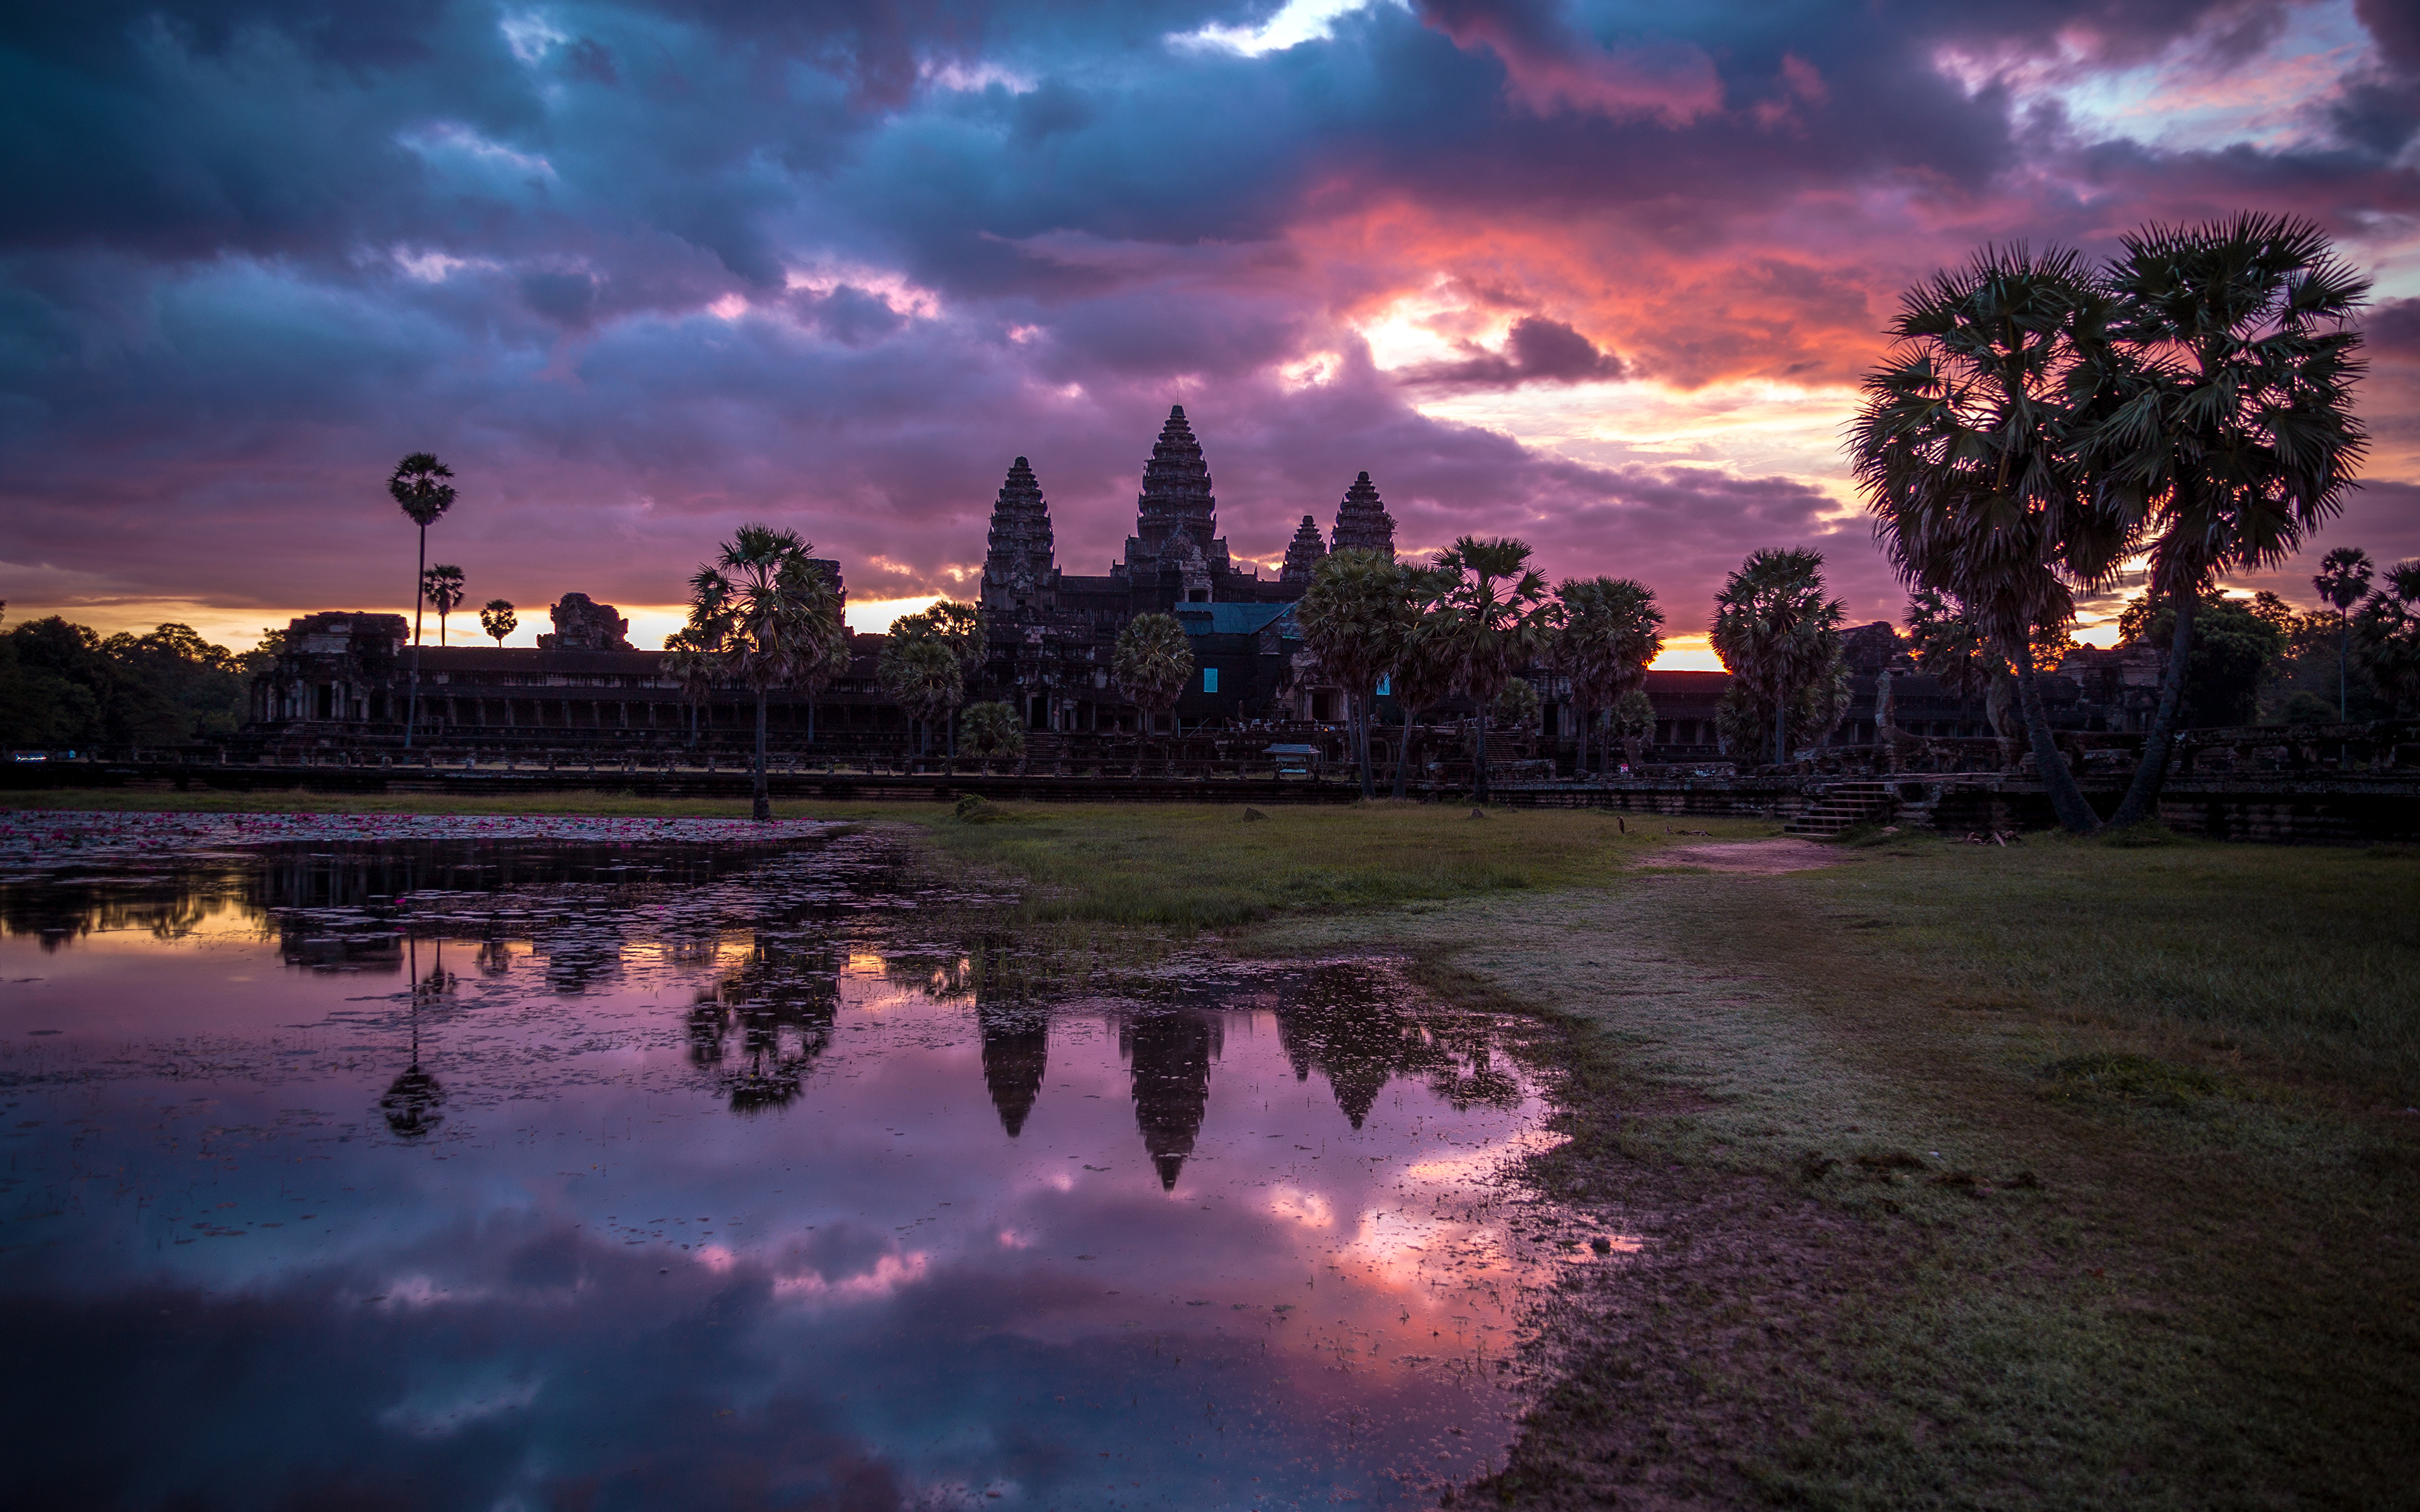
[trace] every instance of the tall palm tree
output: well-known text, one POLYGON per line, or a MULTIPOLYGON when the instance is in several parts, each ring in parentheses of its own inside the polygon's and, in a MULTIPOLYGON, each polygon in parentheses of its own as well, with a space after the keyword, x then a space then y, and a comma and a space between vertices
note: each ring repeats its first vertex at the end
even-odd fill
POLYGON ((1651 589, 1633 579, 1602 577, 1563 581, 1556 590, 1563 620, 1554 639, 1551 662, 1569 681, 1580 718, 1580 742, 1575 776, 1585 776, 1588 731, 1594 714, 1615 708, 1631 690, 1643 687, 1648 666, 1661 651, 1663 614, 1651 589))
POLYGON ((1119 635, 1113 654, 1111 672, 1119 685, 1155 725, 1159 715, 1171 710, 1192 678, 1195 661, 1182 625, 1171 615, 1154 613, 1136 616, 1119 635))
POLYGON ((835 623, 830 625, 822 655, 802 671, 799 678, 799 687, 805 697, 808 717, 807 742, 811 747, 815 741, 815 697, 848 671, 853 656, 852 635, 841 615, 840 607, 836 599, 832 612, 835 623))
POLYGON ((501 650, 504 640, 519 626, 515 607, 509 600, 499 597, 489 602, 480 612, 479 617, 483 632, 496 640, 501 650))
POLYGON ((1415 615, 1406 593, 1407 570, 1384 552, 1347 548, 1323 557, 1294 613, 1306 643, 1325 670, 1344 687, 1352 700, 1354 741, 1364 798, 1375 796, 1369 731, 1377 682, 1390 671, 1415 615))
POLYGON ((455 564, 438 564, 428 567, 423 575, 423 589, 430 605, 440 616, 442 647, 445 644, 446 620, 452 609, 460 605, 465 597, 465 580, 462 569, 455 564))
POLYGON ((1403 715, 1404 741, 1394 773, 1393 797, 1406 797, 1408 773, 1416 764, 1416 730, 1420 718, 1453 693, 1455 665, 1442 638, 1433 633, 1426 621, 1434 609, 1425 609, 1442 594, 1446 578, 1431 569, 1412 568, 1405 573, 1405 597, 1412 609, 1388 675, 1390 692, 1403 715))
POLYGON ((1544 577, 1529 565, 1530 547, 1513 538, 1481 539, 1465 535, 1434 559, 1431 602, 1419 628, 1453 670, 1453 686, 1478 702, 1475 799, 1482 805, 1490 800, 1485 725, 1503 685, 1519 668, 1540 657, 1550 644, 1557 607, 1548 599, 1544 577))
POLYGON ((721 679, 721 667, 716 652, 717 635, 710 627, 690 624, 666 637, 663 671, 676 683, 690 721, 690 743, 694 747, 699 733, 699 712, 721 679))
POLYGON ((419 548, 415 579, 415 608, 412 637, 413 656, 411 674, 404 744, 407 750, 412 746, 419 683, 421 618, 426 565, 426 531, 454 504, 458 493, 448 481, 454 473, 431 453, 411 453, 401 459, 389 479, 390 495, 418 528, 419 548))
POLYGON ((1818 681, 1832 676, 1840 658, 1840 625, 1846 614, 1843 601, 1825 598, 1822 553, 1805 548, 1761 548, 1730 574, 1716 599, 1716 614, 1711 628, 1712 645, 1741 688, 1761 708, 1772 709, 1775 765, 1788 762, 1790 716, 1793 698, 1813 690, 1823 702, 1818 681))
POLYGON ((2367 595, 2374 570, 2373 561, 2363 548, 2345 547, 2332 549, 2323 560, 2320 571, 2313 579, 2314 587, 2337 612, 2339 620, 2339 722, 2349 721, 2349 671, 2350 622, 2350 611, 2367 595))
POLYGON ((813 548, 794 532, 762 524, 746 524, 721 548, 717 560, 692 574, 690 633, 708 645, 727 676, 754 692, 756 708, 752 765, 752 816, 761 822, 771 818, 768 773, 768 700, 773 687, 791 686, 823 656, 836 620, 837 593, 812 558, 813 548))
POLYGON ((2132 540, 2126 522, 2097 505, 2074 456, 2078 416, 2090 413, 2112 350, 2102 332, 2110 308, 2079 254, 2058 248, 2036 255, 2021 246, 1982 249, 1963 268, 1945 270, 1905 293, 1890 330, 1900 345, 1863 383, 1865 399, 1851 430, 1849 451, 1879 538, 1902 580, 1918 594, 1947 594, 1993 647, 1992 659, 2015 671, 2018 699, 2047 794, 2063 826, 2086 833, 2100 824, 2054 741, 2036 677, 2032 638, 2035 625, 2063 626, 2073 613, 2070 579, 2100 583, 2115 572, 2132 540), (2086 362, 2086 347, 2103 358, 2099 367, 2086 362))
POLYGON ((936 718, 954 719, 954 710, 963 701, 967 670, 945 619, 938 619, 927 612, 894 619, 880 653, 876 678, 884 693, 909 712, 922 724, 919 755, 929 752, 931 728, 936 718))
POLYGON ((2132 360, 2102 387, 2104 409, 2085 439, 2085 456, 2102 499, 2145 532, 2152 593, 2169 595, 2177 615, 2169 659, 2137 772, 2112 823, 2129 825, 2155 810, 2187 675, 2195 610, 2223 573, 2277 565, 2340 508, 2367 439, 2352 409, 2351 386, 2362 371, 2359 331, 2348 323, 2366 302, 2369 282, 2341 260, 2319 227, 2300 218, 2247 213, 2197 226, 2151 226, 2127 236, 2104 278, 2116 304, 2106 333, 2132 360))
POLYGON ((956 710, 963 702, 964 686, 977 673, 988 653, 986 622, 979 604, 941 599, 923 611, 923 617, 930 625, 935 635, 951 651, 960 672, 959 697, 950 704, 947 713, 947 753, 954 760, 956 710))
POLYGON ((2381 693, 2400 712, 2420 707, 2420 559, 2403 561, 2387 571, 2385 585, 2372 594, 2354 619, 2353 642, 2355 655, 2381 693))

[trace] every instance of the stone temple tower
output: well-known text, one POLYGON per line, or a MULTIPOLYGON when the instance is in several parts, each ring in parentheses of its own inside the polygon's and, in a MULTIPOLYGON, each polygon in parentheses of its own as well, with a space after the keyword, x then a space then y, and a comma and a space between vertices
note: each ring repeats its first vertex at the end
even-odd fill
POLYGON ((1056 578, 1053 535, 1046 500, 1026 457, 1017 456, 1000 491, 992 513, 981 588, 982 607, 996 613, 1051 608, 1056 578))
POLYGON ((1312 516, 1306 515, 1288 547, 1280 577, 1281 581, 1309 583, 1328 552, 1312 516))
POLYGON ((1336 516, 1331 543, 1331 550, 1358 549, 1378 550, 1391 561, 1395 554, 1393 536, 1395 522, 1387 511, 1368 472, 1363 471, 1342 498, 1336 516))
POLYGON ((1177 593, 1180 601, 1210 602, 1214 586, 1225 583, 1232 570, 1226 541, 1217 537, 1216 501, 1202 449, 1191 432, 1182 406, 1174 406, 1144 469, 1142 490, 1139 496, 1137 533, 1128 540, 1125 562, 1113 571, 1137 585, 1154 584, 1177 593))

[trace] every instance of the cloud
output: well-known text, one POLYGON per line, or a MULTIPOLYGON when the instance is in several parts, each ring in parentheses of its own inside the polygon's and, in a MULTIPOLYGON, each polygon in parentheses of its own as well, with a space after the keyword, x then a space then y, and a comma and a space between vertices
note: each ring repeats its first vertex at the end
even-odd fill
POLYGON ((1472 355, 1460 362, 1424 365, 1404 375, 1404 382, 1426 387, 1448 389, 1508 388, 1532 382, 1570 384, 1589 380, 1608 380, 1622 378, 1627 370, 1618 357, 1596 347, 1588 338, 1567 324, 1532 315, 1523 316, 1512 326, 1501 351, 1486 351, 1466 343, 1472 355))
POLYGON ((2022 237, 2104 253, 2130 224, 2267 208, 2315 215, 2383 280, 2366 394, 2381 486, 2420 481, 2420 385, 2410 382, 2420 203, 2409 28, 2395 7, 2208 0, 2082 0, 1886 14, 1860 5, 1670 10, 1649 26, 1580 3, 1280 8, 1231 0, 974 7, 571 0, 528 14, 439 1, 378 8, 213 0, 166 18, 150 5, 50 8, 0 41, 0 190, 18 209, 0 229, 0 591, 258 610, 396 603, 401 525, 377 486, 399 454, 432 447, 464 475, 464 503, 441 528, 480 593, 539 604, 573 589, 631 606, 676 597, 680 572, 740 519, 776 514, 842 558, 854 595, 965 593, 1007 459, 1032 455, 1058 515, 1063 563, 1097 572, 1123 548, 1141 461, 1170 402, 1195 414, 1236 550, 1265 561, 1367 467, 1417 545, 1472 530, 1527 534, 1557 574, 1618 570, 1656 583, 1680 624, 1749 545, 1822 544, 1862 614, 1896 603, 1828 444, 1900 288, 1985 241, 2022 237), (2123 116, 2129 101, 2285 123, 2195 145, 2123 116), (1215 27, 1272 46, 1170 47, 1215 27), (1761 429, 1731 412, 1799 417, 1761 429))

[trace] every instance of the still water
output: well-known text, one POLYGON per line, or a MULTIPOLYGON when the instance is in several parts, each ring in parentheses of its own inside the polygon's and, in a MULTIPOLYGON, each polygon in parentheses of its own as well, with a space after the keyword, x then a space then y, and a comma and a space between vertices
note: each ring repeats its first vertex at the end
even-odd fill
POLYGON ((1114 962, 1078 940, 1040 946, 982 924, 987 901, 917 877, 880 835, 797 831, 784 844, 692 843, 674 825, 637 835, 345 834, 339 825, 299 839, 225 834, 183 847, 139 834, 71 852, 37 837, 0 889, 0 1302, 12 1453, 0 1467, 0 1502, 93 1506, 756 1507, 1434 1505, 1439 1487, 1499 1464, 1519 1406, 1519 1292, 1597 1257, 1589 1233, 1525 1196, 1511 1167, 1545 1138, 1540 1089, 1506 1047, 1512 1026, 1429 1002, 1384 962, 1256 964, 1200 954, 1114 962))

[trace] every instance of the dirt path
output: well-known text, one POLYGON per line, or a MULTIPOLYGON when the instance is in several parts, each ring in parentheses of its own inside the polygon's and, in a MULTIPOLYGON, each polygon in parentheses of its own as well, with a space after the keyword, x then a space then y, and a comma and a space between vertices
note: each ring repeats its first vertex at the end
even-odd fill
POLYGON ((1713 872, 1759 875, 1772 875, 1832 866, 1854 859, 1854 856, 1812 841, 1791 837, 1753 841, 1723 841, 1668 847, 1655 854, 1651 864, 1659 867, 1692 867, 1713 872))

